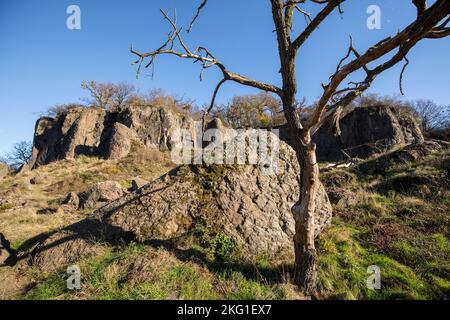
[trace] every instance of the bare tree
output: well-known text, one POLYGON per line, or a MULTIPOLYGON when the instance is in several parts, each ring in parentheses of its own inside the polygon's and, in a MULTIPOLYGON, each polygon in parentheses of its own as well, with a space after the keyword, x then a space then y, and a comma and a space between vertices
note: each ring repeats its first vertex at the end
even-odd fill
POLYGON ((426 135, 427 134, 434 130, 444 129, 450 125, 450 105, 445 106, 439 105, 430 100, 418 100, 410 103, 412 108, 414 109, 421 123, 422 129, 426 135))
POLYGON ((82 81, 81 87, 86 90, 90 92, 90 98, 83 99, 90 105, 97 108, 108 109, 112 106, 113 102, 114 89, 114 85, 110 83, 98 83, 95 81, 82 81))
POLYGON ((112 107, 118 110, 122 108, 129 98, 130 98, 135 94, 136 90, 135 86, 127 83, 125 82, 121 82, 123 83, 114 84, 113 86, 111 99, 112 101, 112 107))
POLYGON ((31 160, 32 154, 32 143, 25 141, 21 141, 14 144, 11 151, 4 156, 0 161, 8 164, 11 168, 18 169, 23 165, 27 164, 31 160))
MULTIPOLYGON (((141 53, 131 48, 131 52, 137 56, 138 75, 145 60, 145 67, 151 67, 158 55, 172 55, 199 63, 202 71, 212 67, 218 67, 223 77, 214 91, 210 107, 205 113, 209 113, 214 106, 214 101, 219 90, 225 82, 230 81, 276 94, 280 97, 289 129, 294 141, 294 147, 300 167, 300 198, 292 210, 295 220, 295 234, 294 238, 295 260, 294 282, 310 294, 316 293, 317 275, 316 263, 317 257, 314 240, 314 229, 318 190, 320 186, 319 171, 316 156, 316 146, 311 140, 312 135, 328 117, 334 115, 369 88, 378 75, 403 61, 408 64, 407 54, 420 40, 442 38, 450 35, 450 30, 447 26, 450 19, 450 0, 436 0, 430 7, 425 0, 411 0, 417 11, 415 19, 406 27, 395 34, 375 44, 364 52, 360 52, 355 48, 351 36, 348 50, 344 56, 337 64, 336 71, 323 86, 323 93, 311 111, 311 115, 306 121, 301 119, 297 111, 296 93, 297 95, 296 59, 300 49, 314 32, 333 12, 338 10, 342 14, 341 5, 351 0, 312 0, 308 1, 323 7, 314 18, 300 7, 308 0, 270 0, 271 9, 277 38, 282 86, 260 82, 231 71, 207 49, 201 46, 194 50, 190 49, 181 36, 182 29, 177 26, 176 14, 171 18, 165 11, 161 12, 172 28, 165 43, 155 50, 145 53, 141 53), (296 11, 307 16, 310 22, 306 28, 297 36, 293 35, 293 18, 296 11), (352 82, 348 85, 342 85, 347 78, 361 70, 365 73, 365 78, 359 82, 352 82), (175 49, 175 43, 179 44, 179 49, 175 49)), ((207 1, 203 1, 196 14, 196 19, 207 1)), ((400 77, 400 85, 403 75, 404 67, 400 77)))

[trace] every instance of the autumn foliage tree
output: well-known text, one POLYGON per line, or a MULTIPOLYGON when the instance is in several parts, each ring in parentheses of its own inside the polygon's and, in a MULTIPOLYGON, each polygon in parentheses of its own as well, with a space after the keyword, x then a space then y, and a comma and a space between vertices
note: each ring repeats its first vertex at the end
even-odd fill
MULTIPOLYGON (((319 169, 316 157, 316 146, 312 141, 312 135, 328 117, 338 114, 342 109, 368 89, 379 75, 403 61, 408 62, 407 55, 413 47, 423 40, 444 38, 450 34, 449 22, 450 0, 436 0, 430 5, 424 0, 413 0, 409 3, 418 12, 411 23, 391 36, 375 43, 366 51, 358 51, 351 38, 347 51, 340 61, 336 61, 336 71, 322 84, 323 92, 307 118, 298 116, 298 103, 296 99, 298 86, 296 60, 302 47, 310 37, 327 19, 334 12, 342 13, 342 7, 345 3, 352 4, 352 0, 269 0, 265 2, 261 1, 261 7, 271 10, 278 48, 282 86, 275 85, 258 81, 230 70, 207 48, 199 46, 195 49, 190 48, 182 38, 182 29, 177 24, 176 14, 172 18, 165 11, 161 10, 165 20, 169 23, 171 30, 166 41, 155 50, 143 53, 131 48, 131 52, 137 57, 138 74, 142 66, 151 67, 158 55, 170 55, 196 62, 200 65, 202 71, 214 67, 219 69, 223 77, 214 90, 210 107, 205 111, 206 115, 212 110, 217 93, 224 83, 231 81, 277 95, 281 99, 283 111, 291 134, 300 168, 300 197, 292 209, 295 221, 295 233, 294 240, 295 262, 294 282, 310 294, 315 294, 317 281, 317 255, 315 246, 314 231, 318 191, 320 186, 319 169), (309 22, 306 28, 297 35, 293 31, 295 13, 306 16, 309 22), (301 8, 307 1, 321 7, 317 15, 313 16, 301 8), (346 78, 358 76, 361 71, 364 76, 359 82, 352 81, 347 85, 346 78)), ((188 31, 199 17, 208 0, 202 0, 188 31)), ((403 69, 399 80, 403 77, 403 69)))

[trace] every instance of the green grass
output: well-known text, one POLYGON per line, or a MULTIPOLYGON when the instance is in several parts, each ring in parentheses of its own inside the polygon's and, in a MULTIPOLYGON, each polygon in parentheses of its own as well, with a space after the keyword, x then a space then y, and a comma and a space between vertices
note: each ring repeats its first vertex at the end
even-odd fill
MULTIPOLYGON (((320 287, 322 294, 331 299, 431 299, 440 297, 442 293, 434 290, 433 285, 426 277, 409 266, 399 262, 385 254, 378 252, 367 244, 362 245, 359 239, 360 231, 339 223, 330 229, 320 241, 318 246, 320 287), (366 269, 373 264, 381 268, 381 290, 372 290, 367 288, 366 282, 369 275, 366 269)), ((405 251, 412 255, 414 254, 414 249, 402 242, 405 251)), ((443 281, 439 283, 444 286, 443 281)))
POLYGON ((164 261, 159 267, 154 269, 144 281, 134 281, 127 278, 128 266, 139 257, 146 254, 150 248, 143 245, 132 244, 117 251, 110 250, 101 256, 84 260, 79 262, 82 275, 82 290, 73 292, 66 289, 66 277, 63 270, 57 273, 41 279, 39 284, 25 295, 25 299, 37 300, 58 299, 97 299, 101 300, 130 299, 148 299, 152 300, 167 299, 181 299, 185 300, 200 299, 283 299, 288 294, 279 287, 263 283, 247 277, 240 271, 225 268, 221 271, 211 271, 193 261, 181 261, 161 249, 157 249, 154 259, 156 264, 159 259, 164 261))
POLYGON ((3 211, 9 210, 9 209, 13 208, 13 205, 7 203, 5 204, 0 205, 0 212, 3 211))

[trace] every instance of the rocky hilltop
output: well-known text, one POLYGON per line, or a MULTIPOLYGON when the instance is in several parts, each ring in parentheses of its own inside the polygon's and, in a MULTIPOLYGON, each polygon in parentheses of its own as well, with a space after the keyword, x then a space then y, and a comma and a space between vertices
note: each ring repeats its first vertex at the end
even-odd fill
POLYGON ((73 108, 61 114, 56 118, 44 117, 39 119, 36 124, 33 146, 33 157, 28 167, 32 169, 45 165, 57 160, 70 159, 80 155, 93 155, 103 157, 107 159, 117 159, 126 156, 130 150, 132 141, 136 141, 148 147, 157 148, 161 150, 170 150, 175 143, 173 132, 176 128, 192 129, 194 120, 189 116, 177 111, 165 108, 146 106, 128 106, 119 112, 112 113, 103 109, 93 108, 73 108))
MULTIPOLYGON (((179 138, 174 133, 175 129, 180 128, 189 129, 195 137, 194 124, 194 119, 187 113, 163 107, 145 106, 127 106, 119 112, 111 113, 101 109, 87 108, 73 108, 55 118, 43 117, 37 121, 34 138, 33 151, 33 157, 28 167, 32 169, 58 160, 71 159, 79 155, 94 155, 109 159, 118 159, 126 156, 130 150, 133 140, 145 146, 156 148, 162 151, 170 150, 177 143, 179 138)), ((400 145, 423 142, 423 137, 418 123, 411 115, 398 113, 395 109, 388 106, 375 106, 371 107, 347 109, 341 116, 339 121, 340 135, 335 135, 335 123, 329 120, 313 136, 318 145, 317 153, 320 161, 338 161, 351 157, 366 158, 375 153, 385 152, 400 145)), ((280 138, 290 144, 290 139, 286 127, 280 128, 280 138)), ((223 129, 222 125, 213 120, 208 126, 223 129)))

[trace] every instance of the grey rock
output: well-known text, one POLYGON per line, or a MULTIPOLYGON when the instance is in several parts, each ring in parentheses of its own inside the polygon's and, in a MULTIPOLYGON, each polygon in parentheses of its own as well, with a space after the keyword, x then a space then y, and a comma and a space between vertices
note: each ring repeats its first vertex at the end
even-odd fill
MULTIPOLYGON (((326 161, 335 162, 347 159, 347 155, 353 158, 359 158, 364 159, 374 154, 389 151, 396 147, 424 142, 424 138, 419 125, 414 117, 406 113, 401 113, 394 107, 382 105, 359 108, 347 108, 341 117, 340 122, 341 135, 334 135, 334 127, 330 117, 314 135, 313 140, 317 145, 317 157, 319 161, 326 161)), ((292 141, 285 125, 280 128, 280 138, 292 145, 292 141)))
POLYGON ((47 117, 40 118, 36 124, 33 147, 32 159, 27 167, 33 169, 51 162, 64 159, 71 159, 79 155, 91 155, 98 154, 104 135, 109 136, 109 132, 111 117, 105 110, 93 108, 73 108, 64 113, 59 117, 55 119, 47 117))
MULTIPOLYGON (((98 247, 106 241, 112 244, 121 243, 126 239, 138 241, 157 240, 177 241, 188 235, 194 228, 204 225, 234 238, 245 252, 252 254, 263 253, 271 254, 286 250, 291 251, 295 224, 291 210, 299 194, 298 175, 299 171, 294 152, 286 143, 280 142, 280 158, 277 175, 264 175, 261 167, 256 165, 225 166, 221 165, 205 166, 182 166, 143 187, 140 192, 130 193, 100 208, 90 217, 53 234, 42 241, 29 254, 30 263, 44 269, 55 270, 84 256, 95 253, 98 247), (51 248, 47 250, 39 250, 43 247, 51 248)), ((319 189, 317 219, 315 223, 316 236, 331 223, 332 207, 322 184, 319 189)), ((95 195, 99 191, 90 191, 95 195)))
POLYGON ((115 123, 113 127, 112 132, 107 144, 105 158, 111 160, 120 159, 127 156, 131 149, 133 141, 139 142, 139 138, 137 134, 131 129, 120 123, 115 123))
MULTIPOLYGON (((134 193, 100 209, 97 213, 101 220, 103 229, 101 234, 105 235, 108 241, 120 241, 125 234, 132 234, 139 241, 154 239, 173 239, 184 235, 202 220, 207 220, 228 235, 234 237, 241 245, 243 249, 255 253, 260 252, 273 253, 284 249, 290 250, 294 233, 294 220, 290 210, 299 196, 298 167, 293 150, 284 143, 280 142, 281 152, 277 175, 262 175, 260 166, 244 165, 236 167, 215 166, 181 166, 175 171, 145 186, 140 194, 134 193)), ((315 224, 316 236, 331 223, 332 208, 322 184, 319 189, 317 220, 315 224)))
POLYGON ((153 147, 163 151, 171 150, 174 145, 180 141, 179 135, 175 134, 177 129, 184 128, 194 133, 194 121, 189 115, 163 107, 143 106, 133 106, 125 106, 120 112, 111 113, 102 109, 77 107, 70 109, 55 119, 48 117, 42 117, 36 122, 33 147, 32 160, 21 171, 26 171, 59 160, 72 159, 80 155, 95 156, 103 157, 107 159, 118 159, 127 155, 131 147, 131 142, 135 140, 148 147, 153 147))
POLYGON ((99 208, 109 203, 118 199, 124 195, 123 187, 117 182, 113 181, 106 181, 97 184, 91 189, 85 192, 79 194, 80 202, 80 208, 85 209, 94 209, 99 208))
POLYGON ((194 123, 192 118, 188 115, 174 111, 169 108, 148 106, 128 106, 121 111, 117 117, 117 121, 123 124, 134 131, 145 146, 156 148, 162 151, 171 150, 174 145, 179 142, 179 137, 175 134, 175 130, 180 129, 187 129, 194 133, 194 123))

